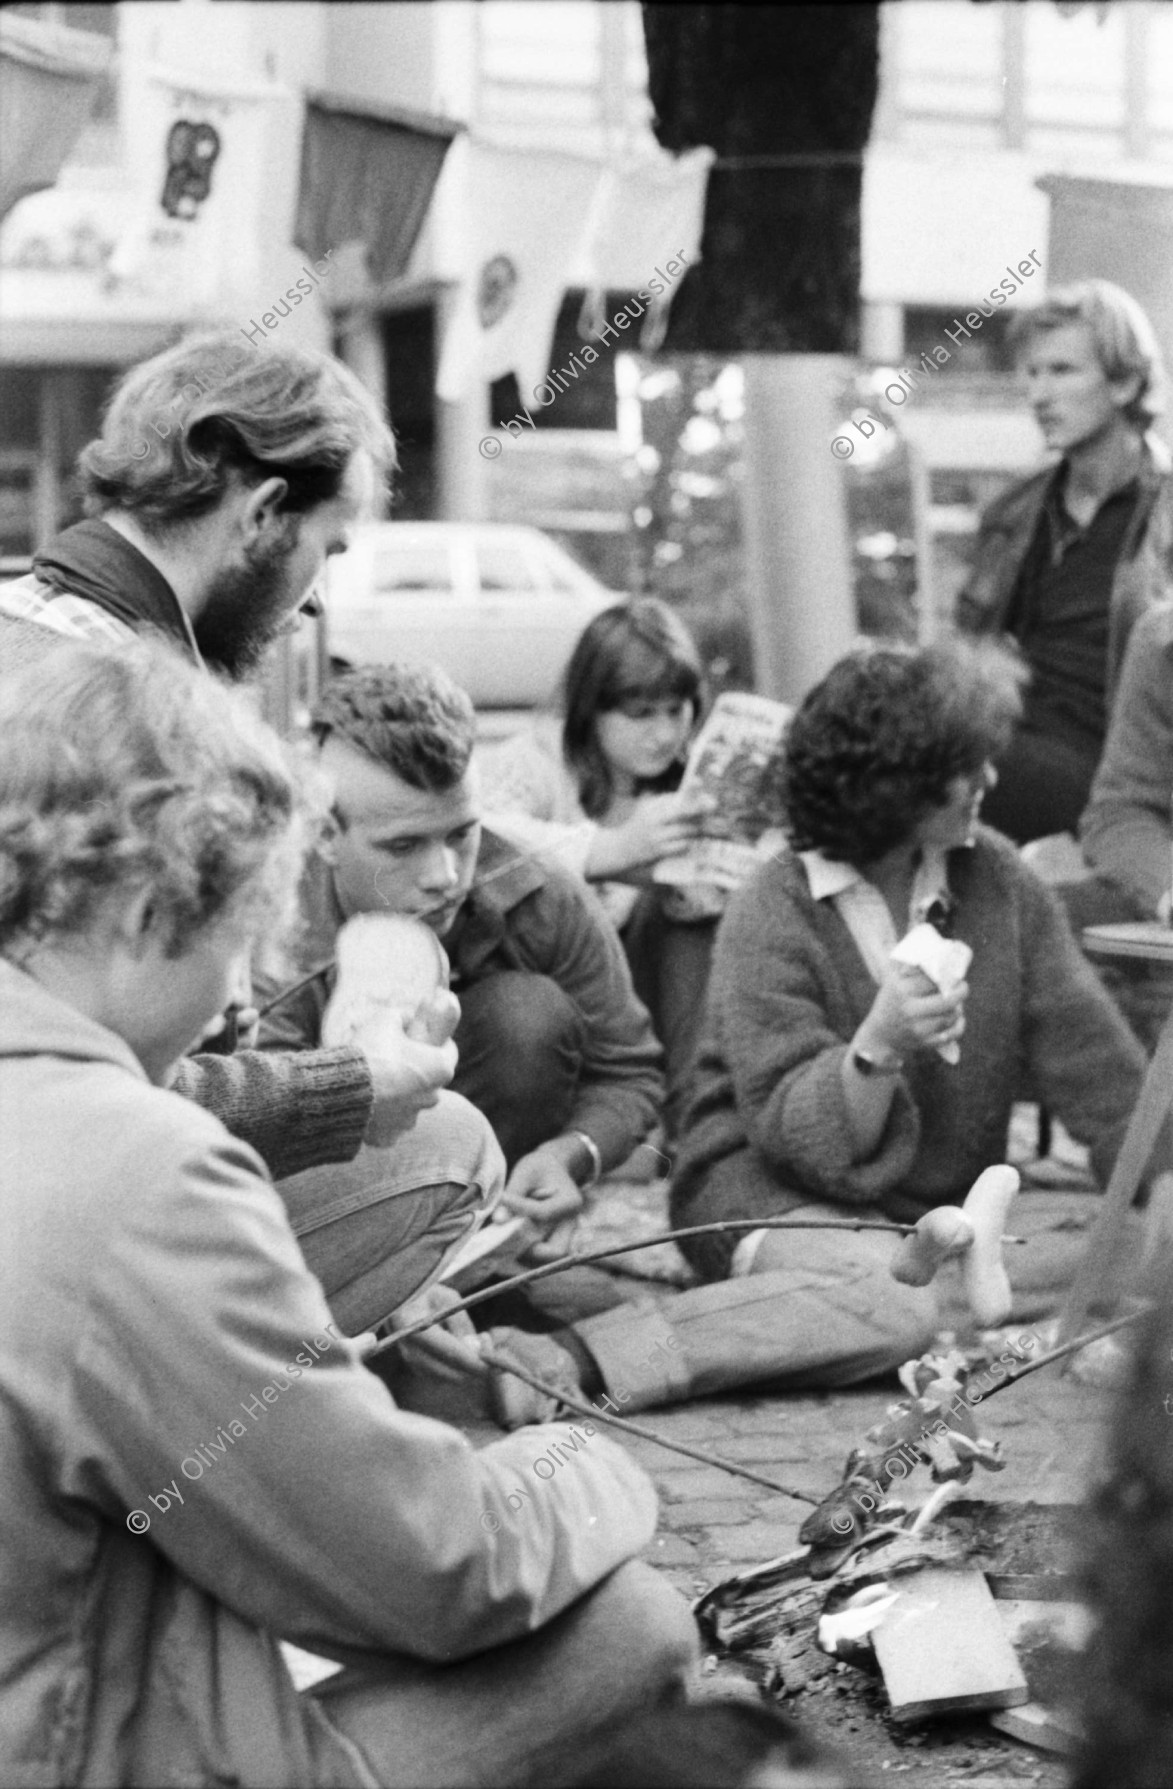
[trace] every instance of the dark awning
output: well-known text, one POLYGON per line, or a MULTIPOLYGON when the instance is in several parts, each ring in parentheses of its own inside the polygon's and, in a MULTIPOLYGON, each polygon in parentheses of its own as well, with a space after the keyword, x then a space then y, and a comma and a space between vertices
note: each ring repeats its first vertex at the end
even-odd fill
POLYGON ((371 279, 378 285, 403 275, 427 211, 449 143, 463 125, 396 108, 374 107, 319 94, 307 96, 297 217, 293 241, 315 260, 353 240, 364 243, 371 279))

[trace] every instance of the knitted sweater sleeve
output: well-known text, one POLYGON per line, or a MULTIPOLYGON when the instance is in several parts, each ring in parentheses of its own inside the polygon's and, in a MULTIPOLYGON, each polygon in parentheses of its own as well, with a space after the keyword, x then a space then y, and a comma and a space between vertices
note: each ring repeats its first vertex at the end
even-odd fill
POLYGON ((714 969, 714 1009, 739 1114, 747 1137, 784 1181, 816 1198, 856 1205, 873 1203, 905 1177, 915 1157, 920 1137, 919 1115, 903 1078, 897 1084, 887 1124, 872 1155, 863 1161, 852 1160, 852 1135, 841 1078, 842 1062, 863 1010, 855 1014, 839 955, 852 947, 838 916, 784 891, 776 865, 769 865, 736 895, 719 934, 714 969))
POLYGON ((1007 853, 1008 872, 1018 880, 1016 896, 1021 916, 1021 942, 1024 983, 1022 1042, 1032 1090, 1075 1138, 1089 1147, 1096 1176, 1105 1185, 1139 1092, 1145 1065, 1144 1053, 1080 950, 1056 897, 1017 856, 1007 853))
POLYGON ((171 1084, 172 1089, 215 1114, 233 1135, 254 1147, 275 1180, 327 1163, 349 1161, 356 1155, 370 1117, 373 1096, 369 1069, 362 1051, 347 1047, 335 1049, 287 1050, 271 1053, 247 1049, 230 1056, 203 1053, 182 1059, 171 1084))

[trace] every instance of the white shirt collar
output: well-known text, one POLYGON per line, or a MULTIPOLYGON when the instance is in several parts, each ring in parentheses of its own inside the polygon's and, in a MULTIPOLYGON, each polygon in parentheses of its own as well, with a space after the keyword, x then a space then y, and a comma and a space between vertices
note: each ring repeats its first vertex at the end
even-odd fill
POLYGON ((814 900, 819 901, 831 898, 864 879, 861 872, 855 867, 839 860, 833 860, 817 849, 802 852, 798 854, 806 874, 811 895, 814 900))
MULTIPOLYGON (((927 846, 915 875, 909 920, 913 925, 923 919, 928 908, 939 900, 948 906, 950 902, 946 852, 941 846, 927 846)), ((816 901, 830 899, 867 880, 862 871, 847 863, 827 857, 820 850, 810 850, 798 854, 805 870, 812 897, 816 901)))

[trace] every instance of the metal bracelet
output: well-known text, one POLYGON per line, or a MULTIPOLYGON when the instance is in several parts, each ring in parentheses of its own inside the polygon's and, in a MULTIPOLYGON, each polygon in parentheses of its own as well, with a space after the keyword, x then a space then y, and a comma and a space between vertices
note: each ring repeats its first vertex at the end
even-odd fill
POLYGON ((602 1174, 602 1162, 600 1150, 594 1140, 585 1132, 576 1130, 569 1133, 583 1148, 589 1158, 590 1166, 587 1178, 578 1182, 581 1191, 588 1191, 598 1183, 602 1174))

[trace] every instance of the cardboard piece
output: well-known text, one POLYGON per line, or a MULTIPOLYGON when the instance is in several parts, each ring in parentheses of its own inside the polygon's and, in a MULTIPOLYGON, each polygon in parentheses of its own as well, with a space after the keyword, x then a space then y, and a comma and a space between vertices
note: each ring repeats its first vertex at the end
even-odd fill
POLYGON ((1074 1753, 1082 1737, 1063 1711, 1028 1702, 1019 1706, 993 1712, 988 1717, 991 1726, 1003 1733, 1040 1749, 1066 1756, 1074 1753))
POLYGON ((871 1636, 895 1720, 910 1721, 957 1710, 1008 1708, 1029 1701, 1029 1688, 982 1572, 932 1568, 899 1582, 899 1598, 871 1636))

